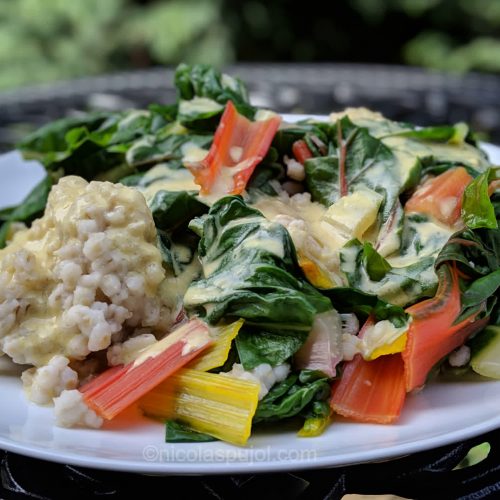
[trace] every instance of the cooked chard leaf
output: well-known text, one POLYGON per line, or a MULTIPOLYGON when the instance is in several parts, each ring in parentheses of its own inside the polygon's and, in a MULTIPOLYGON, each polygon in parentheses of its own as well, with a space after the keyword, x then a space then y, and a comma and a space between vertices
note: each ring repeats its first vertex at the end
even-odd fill
POLYGON ((497 290, 500 286, 500 269, 493 271, 485 276, 479 278, 472 282, 462 296, 462 307, 472 307, 481 304, 491 297, 495 296, 497 290))
POLYGON ((173 250, 173 244, 170 235, 165 231, 161 230, 157 230, 157 245, 162 257, 163 264, 164 268, 168 271, 170 275, 177 276, 181 274, 182 270, 173 250))
POLYGON ((228 196, 217 201, 206 216, 195 220, 189 226, 201 236, 198 252, 203 268, 204 277, 190 286, 184 298, 185 307, 190 311, 197 312, 213 325, 223 317, 245 318, 247 324, 269 332, 310 332, 315 314, 331 309, 330 301, 305 281, 297 277, 299 274, 293 245, 289 235, 282 225, 267 221, 260 212, 247 206, 240 197, 228 196))
POLYGON ((196 196, 185 191, 171 191, 159 190, 154 196, 149 204, 156 227, 163 230, 169 231, 173 231, 180 226, 188 224, 190 220, 203 214, 208 211, 208 207, 197 199, 196 196))
POLYGON ((344 182, 349 194, 362 186, 384 194, 386 199, 385 210, 390 210, 400 190, 397 173, 394 168, 395 162, 392 151, 379 140, 369 134, 368 130, 356 126, 345 116, 337 124, 345 149, 336 144, 336 148, 332 155, 312 158, 305 162, 306 184, 314 200, 329 206, 339 199, 342 195, 347 193, 342 193, 342 186, 344 182), (342 176, 342 166, 345 171, 345 176, 342 176))
MULTIPOLYGON (((498 214, 495 220, 498 228, 479 227, 475 228, 466 227, 454 235, 440 253, 436 262, 436 267, 445 262, 454 261, 459 268, 468 279, 462 281, 463 294, 461 301, 462 309, 457 322, 475 312, 479 311, 481 316, 491 316, 492 322, 496 322, 499 314, 498 299, 498 289, 500 285, 500 231, 498 227, 498 214)), ((484 182, 484 178, 479 180, 478 185, 484 182)))
POLYGON ((476 278, 487 275, 492 272, 500 268, 500 231, 497 229, 490 229, 482 228, 473 230, 466 227, 464 230, 454 234, 439 254, 436 260, 436 267, 447 261, 455 261, 466 275, 476 278))
POLYGON ((141 181, 145 174, 145 172, 142 172, 134 174, 124 176, 117 181, 124 185, 130 187, 134 187, 138 186, 141 182, 141 181))
POLYGON ((212 134, 188 134, 183 131, 177 131, 173 126, 168 134, 154 135, 147 135, 134 142, 127 151, 126 156, 126 160, 129 165, 139 166, 158 163, 168 160, 169 164, 171 168, 181 168, 186 146, 194 146, 200 148, 205 148, 210 146, 213 138, 212 134))
POLYGON ((246 187, 247 191, 251 199, 255 192, 262 193, 272 196, 276 196, 278 193, 276 187, 269 181, 278 181, 283 179, 285 170, 283 166, 279 163, 260 163, 254 171, 246 187))
POLYGON ((175 72, 175 83, 179 98, 177 119, 184 125, 191 129, 215 130, 221 114, 227 101, 231 100, 239 112, 249 118, 253 118, 256 109, 250 105, 246 88, 241 81, 222 73, 209 65, 201 64, 192 65, 180 64, 175 72))
POLYGON ((192 430, 187 426, 175 420, 170 420, 165 423, 165 441, 169 443, 177 443, 200 442, 207 442, 216 441, 217 439, 209 435, 192 430))
POLYGON ((264 193, 273 196, 277 195, 277 188, 269 181, 281 181, 285 176, 285 167, 278 161, 279 157, 278 149, 271 147, 261 163, 258 164, 248 182, 246 188, 250 198, 252 198, 257 193, 264 193))
POLYGON ((454 125, 434 126, 420 128, 416 128, 404 130, 390 134, 390 135, 395 136, 407 137, 426 141, 443 142, 453 144, 459 144, 464 142, 466 138, 469 138, 469 129, 466 123, 460 122, 454 125))
POLYGON ((373 247, 371 243, 365 242, 363 245, 363 257, 366 269, 369 276, 371 280, 376 281, 381 281, 390 270, 392 269, 390 265, 373 247))
POLYGON ((271 422, 277 421, 303 414, 307 417, 316 413, 321 414, 325 409, 324 405, 315 405, 319 402, 323 402, 329 397, 330 391, 330 386, 326 377, 318 372, 312 372, 305 370, 298 375, 296 374, 289 375, 283 382, 276 384, 260 402, 257 408, 253 421, 254 423, 271 422))
POLYGON ((376 295, 363 292, 359 289, 343 287, 338 287, 323 291, 331 300, 334 307, 341 313, 355 313, 362 322, 370 315, 373 315, 376 321, 389 320, 398 328, 407 323, 408 317, 403 308, 389 303, 379 299, 376 295))
POLYGON ((4 247, 6 242, 12 222, 23 222, 29 225, 34 219, 42 215, 44 211, 49 193, 53 184, 52 176, 47 175, 43 180, 39 182, 19 205, 2 211, 4 221, 0 229, 0 248, 4 247))
POLYGON ((299 350, 307 338, 308 332, 292 331, 286 330, 282 332, 276 331, 265 331, 258 328, 244 328, 238 334, 235 340, 235 344, 238 352, 239 359, 245 370, 250 370, 261 364, 265 363, 272 366, 276 366, 283 363, 299 350))
POLYGON ((42 162, 48 171, 61 171, 65 175, 79 175, 88 180, 94 179, 116 181, 135 172, 137 166, 154 163, 169 157, 176 145, 176 141, 168 140, 169 136, 177 136, 187 131, 174 122, 172 113, 167 113, 165 107, 153 106, 148 110, 134 110, 110 113, 89 113, 80 118, 72 118, 59 120, 39 129, 20 143, 18 147, 26 158, 35 158, 42 162))
POLYGON ((306 134, 310 133, 315 134, 319 134, 321 133, 316 125, 309 121, 301 121, 293 124, 289 124, 285 127, 278 130, 272 142, 272 145, 279 153, 281 157, 285 155, 292 156, 292 147, 295 141, 303 139, 306 134))
POLYGON ((112 114, 103 112, 95 112, 80 116, 60 119, 43 126, 30 134, 17 144, 17 148, 22 152, 25 158, 40 160, 47 167, 56 162, 68 156, 68 143, 66 136, 70 130, 84 128, 90 132, 100 127, 112 114))
POLYGON ((370 246, 367 256, 366 245, 364 245, 355 239, 345 245, 340 252, 341 270, 345 273, 350 287, 358 289, 365 293, 372 294, 389 303, 403 306, 423 297, 432 295, 437 285, 437 277, 434 271, 434 263, 435 259, 432 255, 424 257, 406 266, 387 269, 387 262, 380 255, 374 256, 378 253, 370 246), (381 279, 377 280, 371 279, 374 275, 381 279))
POLYGON ((498 227, 497 219, 495 215, 495 210, 488 191, 489 183, 495 176, 494 170, 488 169, 471 182, 466 188, 463 196, 462 211, 461 215, 464 222, 470 229, 485 228, 493 229, 498 227))

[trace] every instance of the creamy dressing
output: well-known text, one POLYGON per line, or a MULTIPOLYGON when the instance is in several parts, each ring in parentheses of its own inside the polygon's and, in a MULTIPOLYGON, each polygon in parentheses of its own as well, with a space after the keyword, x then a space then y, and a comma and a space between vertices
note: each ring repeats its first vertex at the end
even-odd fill
POLYGON ((237 80, 233 77, 227 74, 223 73, 221 77, 221 83, 224 88, 228 88, 236 92, 240 91, 239 85, 237 80))
POLYGON ((202 272, 202 266, 196 254, 188 264, 183 265, 182 271, 176 276, 168 276, 161 284, 159 290, 159 294, 165 304, 173 310, 180 310, 182 306, 182 299, 190 285, 195 279, 199 278, 202 272))
MULTIPOLYGON (((225 232, 240 225, 244 225, 258 223, 259 225, 258 229, 252 232, 235 248, 234 259, 239 259, 246 249, 258 249, 266 251, 280 258, 283 258, 285 251, 282 240, 272 234, 274 223, 266 221, 263 217, 258 216, 253 218, 242 218, 231 221, 220 230, 218 235, 211 248, 218 252, 220 242, 225 236, 225 232)), ((203 264, 204 277, 208 277, 218 270, 222 262, 226 255, 224 253, 216 258, 210 251, 202 260, 203 264)))
POLYGON ((161 340, 141 350, 129 370, 136 368, 150 358, 153 358, 161 354, 176 343, 180 342, 184 343, 182 355, 186 355, 194 350, 198 349, 210 342, 210 337, 208 328, 205 324, 198 320, 193 320, 193 323, 189 323, 181 327, 169 334, 161 340))
POLYGON ((179 105, 179 114, 183 115, 209 113, 215 113, 222 110, 224 106, 209 98, 203 97, 195 97, 190 100, 180 100, 179 105))
POLYGON ((380 281, 373 281, 368 274, 364 266, 358 265, 359 247, 353 246, 342 248, 342 259, 341 270, 347 274, 353 274, 357 272, 357 280, 356 287, 363 291, 377 296, 393 304, 403 306, 409 302, 423 291, 423 287, 433 283, 437 283, 437 278, 432 265, 422 269, 418 276, 414 279, 414 283, 403 271, 399 272, 397 268, 393 269, 389 277, 384 278, 380 281))
POLYGON ((400 327, 394 326, 392 322, 388 320, 383 320, 375 323, 375 324, 365 328, 362 338, 360 339, 359 348, 361 353, 365 359, 369 359, 375 350, 383 346, 390 345, 407 332, 408 328, 407 324, 400 327))
POLYGON ((165 164, 159 164, 145 173, 136 187, 144 196, 149 203, 154 197, 157 192, 161 190, 177 192, 180 191, 191 191, 198 192, 200 188, 194 181, 194 178, 189 170, 183 168, 177 169, 170 168, 165 164))
POLYGON ((310 194, 301 194, 290 197, 283 192, 280 196, 276 197, 260 194, 250 205, 262 212, 268 220, 280 223, 288 230, 298 254, 314 263, 331 284, 342 284, 342 279, 339 270, 339 251, 345 244, 349 238, 324 219, 328 209, 321 204, 310 200, 310 194))
POLYGON ((402 165, 406 165, 406 170, 408 170, 413 157, 413 165, 415 162, 416 158, 434 157, 435 161, 452 162, 469 165, 477 170, 484 170, 490 165, 478 149, 467 143, 455 144, 451 144, 436 142, 426 142, 406 137, 393 136, 380 139, 385 144, 391 148, 398 157, 402 165))
POLYGON ((416 222, 407 217, 404 222, 410 230, 414 232, 414 237, 409 246, 403 253, 388 256, 386 259, 392 267, 399 268, 413 264, 421 260, 425 257, 436 256, 441 250, 455 230, 436 221, 428 221, 416 222), (415 248, 418 243, 419 249, 415 248))
POLYGON ((419 159, 433 156, 436 162, 454 162, 469 165, 478 171, 482 171, 489 167, 489 163, 480 150, 465 142, 451 144, 438 142, 422 141, 413 138, 394 135, 388 135, 408 130, 396 122, 389 121, 379 113, 363 108, 348 108, 342 112, 330 114, 330 120, 334 122, 347 115, 350 120, 358 126, 367 128, 371 135, 379 139, 392 150, 395 157, 400 186, 405 186, 418 166, 419 159))
MULTIPOLYGON (((214 203, 220 198, 233 192, 235 188, 235 181, 234 177, 239 173, 246 170, 251 167, 254 160, 254 158, 249 158, 231 166, 224 165, 220 167, 214 182, 210 188, 210 193, 200 195, 200 200, 210 205, 214 203)), ((242 149, 240 154, 244 154, 242 149)))
POLYGON ((253 271, 253 266, 247 259, 245 254, 254 250, 261 250, 281 258, 285 257, 285 250, 280 232, 276 232, 276 223, 270 222, 261 216, 237 218, 231 221, 223 227, 217 229, 217 235, 206 256, 201 259, 204 278, 210 278, 210 280, 193 282, 184 295, 184 303, 192 306, 203 305, 208 315, 216 306, 217 302, 223 301, 228 294, 233 294, 240 284, 244 282, 253 271), (232 262, 241 263, 241 265, 231 265, 227 270, 223 267, 225 259, 229 256, 225 253, 219 254, 222 239, 226 237, 228 231, 235 229, 240 225, 249 226, 248 231, 243 239, 239 237, 237 245, 233 247, 230 257, 232 262), (251 224, 258 224, 252 230, 251 224))
POLYGON ((203 160, 207 155, 209 151, 201 147, 195 143, 191 141, 184 143, 181 147, 181 153, 183 157, 182 161, 183 163, 198 162, 203 160))
POLYGON ((279 116, 276 112, 266 109, 258 109, 254 117, 254 121, 264 121, 268 120, 277 116, 279 116))

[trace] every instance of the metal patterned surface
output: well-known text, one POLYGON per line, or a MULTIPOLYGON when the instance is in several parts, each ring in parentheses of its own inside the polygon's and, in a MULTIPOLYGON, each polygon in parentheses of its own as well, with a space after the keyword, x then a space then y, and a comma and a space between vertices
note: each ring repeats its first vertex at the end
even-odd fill
MULTIPOLYGON (((472 74, 462 76, 445 74, 407 67, 351 64, 256 64, 248 65, 242 64, 227 68, 228 72, 240 76, 250 87, 253 101, 256 105, 271 107, 281 112, 312 113, 323 114, 349 106, 366 106, 380 111, 390 118, 425 125, 466 121, 491 142, 500 143, 500 76, 472 74)), ((173 70, 162 68, 144 71, 124 73, 31 87, 0 93, 0 151, 10 149, 26 128, 19 124, 40 125, 57 117, 91 108, 119 109, 145 106, 152 102, 172 102, 176 97, 172 86, 173 70)))
POLYGON ((234 499, 243 500, 247 499, 332 500, 341 499, 345 493, 372 494, 392 494, 415 499, 460 499, 467 500, 491 498, 500 498, 500 430, 481 437, 390 461, 330 469, 273 474, 225 476, 146 476, 81 468, 28 458, 8 452, 0 452, 0 498, 7 500, 27 499, 54 500, 75 500, 100 497, 114 499, 164 495, 169 499, 208 499, 219 500, 234 499), (487 458, 479 464, 457 470, 453 470, 463 459, 471 447, 483 442, 486 438, 491 444, 491 450, 487 458))
MULTIPOLYGON (((335 500, 347 493, 379 494, 390 493, 410 498, 469 499, 500 498, 500 430, 460 443, 386 462, 331 469, 267 475, 194 477, 154 477, 87 469, 46 462, 0 450, 0 499, 83 499, 98 497, 115 499, 163 495, 170 499, 244 499, 249 498, 326 499, 335 500), (452 470, 465 456, 471 447, 486 440, 492 445, 488 458, 476 465, 458 470, 452 470)), ((465 120, 492 142, 500 143, 500 77, 487 75, 448 76, 412 68, 327 64, 320 65, 240 65, 227 69, 248 82, 254 103, 284 112, 324 113, 349 106, 363 105, 379 110, 390 118, 422 124, 448 123, 465 120)), ((121 74, 26 88, 0 94, 0 151, 10 149, 27 128, 37 126, 55 118, 91 108, 119 109, 144 106, 152 102, 171 102, 176 96, 171 84, 173 73, 172 69, 155 69, 147 71, 121 74)))

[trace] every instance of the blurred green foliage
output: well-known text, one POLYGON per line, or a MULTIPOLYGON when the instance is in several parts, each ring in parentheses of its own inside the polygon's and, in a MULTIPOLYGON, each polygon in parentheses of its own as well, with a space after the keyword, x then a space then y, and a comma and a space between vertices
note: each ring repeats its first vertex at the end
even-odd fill
POLYGON ((0 0, 0 88, 41 82, 64 78, 96 74, 113 70, 147 66, 157 63, 175 63, 182 60, 188 62, 201 61, 217 65, 232 59, 228 30, 221 21, 219 1, 215 0, 179 0, 148 2, 135 2, 131 0, 0 0))
POLYGON ((176 64, 181 61, 210 63, 218 66, 235 60, 302 61, 348 61, 416 64, 438 69, 462 72, 472 70, 500 72, 500 0, 339 0, 331 2, 327 13, 324 8, 294 8, 291 0, 0 0, 0 88, 160 64, 176 64))

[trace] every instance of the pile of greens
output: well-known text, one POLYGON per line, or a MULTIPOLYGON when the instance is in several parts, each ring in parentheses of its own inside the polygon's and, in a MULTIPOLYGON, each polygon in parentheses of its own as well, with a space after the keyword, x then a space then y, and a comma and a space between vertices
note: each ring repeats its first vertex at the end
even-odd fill
MULTIPOLYGON (((487 186, 498 177, 498 170, 491 166, 464 124, 419 129, 366 113, 356 117, 341 115, 333 122, 304 121, 279 129, 264 160, 258 165, 248 184, 245 196, 223 196, 210 206, 195 190, 159 190, 149 201, 166 270, 179 277, 193 259, 199 259, 201 270, 184 295, 185 311, 215 325, 241 318, 246 320, 231 349, 230 362, 218 369, 228 371, 236 361, 249 371, 265 362, 273 367, 290 361, 307 340, 317 314, 335 309, 342 313, 354 313, 361 323, 369 316, 377 320, 389 320, 398 328, 408 320, 404 308, 434 294, 437 286, 436 266, 453 261, 470 280, 463 283, 463 318, 479 307, 492 324, 499 324, 500 316, 496 293, 500 284, 500 197, 498 190, 490 196, 487 186), (345 195, 366 188, 383 197, 372 236, 364 241, 353 238, 339 251, 339 270, 344 286, 323 290, 310 283, 301 268, 294 243, 285 227, 264 217, 251 203, 261 195, 282 196, 281 186, 286 180, 286 161, 293 156, 293 144, 303 140, 311 155, 304 163, 305 179, 301 188, 310 194, 312 201, 328 207, 345 195), (460 164, 475 178, 464 193, 462 216, 465 223, 452 237, 422 240, 421 225, 430 222, 425 215, 406 214, 402 206, 425 175, 436 175, 460 164), (391 252, 382 250, 390 237, 397 242, 397 255, 415 259, 403 267, 391 264, 391 252), (178 247, 189 248, 188 259, 178 247)), ((112 113, 94 112, 49 123, 17 144, 24 157, 40 161, 48 173, 19 206, 0 211, 0 248, 6 245, 14 222, 29 224, 43 213, 50 187, 65 175, 77 175, 89 180, 119 182, 142 190, 152 181, 145 174, 158 165, 164 165, 166 174, 183 170, 184 145, 189 144, 209 149, 226 102, 230 99, 242 115, 252 119, 258 110, 250 104, 244 83, 205 65, 180 65, 175 73, 178 102, 168 106, 153 104, 146 110, 132 110, 112 113)), ((328 418, 329 379, 324 374, 306 370, 294 371, 283 381, 274 386, 258 406, 255 424, 293 418, 328 418)), ((167 428, 171 440, 202 439, 176 423, 167 428)))

